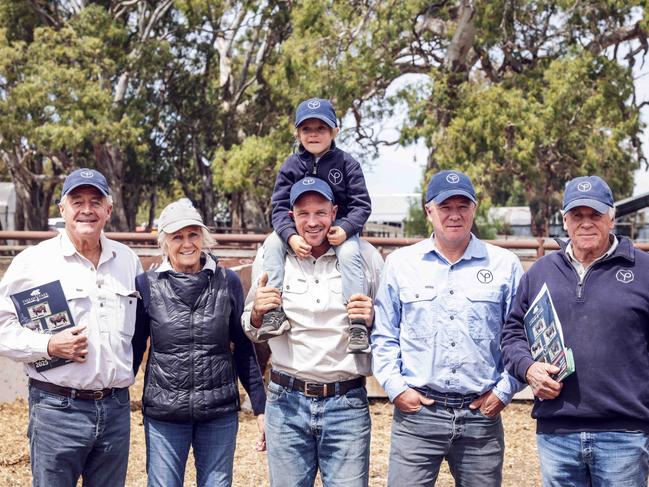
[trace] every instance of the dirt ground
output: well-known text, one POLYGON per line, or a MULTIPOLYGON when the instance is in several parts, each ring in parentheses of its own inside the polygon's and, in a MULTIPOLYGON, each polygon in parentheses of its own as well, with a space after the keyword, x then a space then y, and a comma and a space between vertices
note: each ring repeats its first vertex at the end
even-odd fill
MULTIPOLYGON (((507 487, 530 487, 541 486, 534 434, 534 422, 530 417, 531 403, 514 403, 503 412, 506 440, 506 447, 503 485, 507 487)), ((0 405, 0 462, 0 486, 30 486, 29 450, 26 435, 28 416, 28 408, 25 401, 19 400, 12 403, 0 405)), ((253 450, 258 433, 253 415, 242 412, 240 416, 240 425, 234 467, 234 487, 259 487, 268 485, 266 455, 253 450)), ((372 437, 370 471, 370 486, 382 486, 386 484, 392 407, 386 400, 374 400, 371 405, 372 423, 372 437)), ((144 434, 139 404, 142 374, 131 392, 132 399, 131 442, 127 487, 139 487, 146 485, 144 434)), ((455 485, 445 465, 436 484, 440 487, 450 487, 455 485)), ((191 457, 186 472, 186 486, 195 486, 195 474, 191 457)), ((404 480, 404 487, 409 484, 404 480)))

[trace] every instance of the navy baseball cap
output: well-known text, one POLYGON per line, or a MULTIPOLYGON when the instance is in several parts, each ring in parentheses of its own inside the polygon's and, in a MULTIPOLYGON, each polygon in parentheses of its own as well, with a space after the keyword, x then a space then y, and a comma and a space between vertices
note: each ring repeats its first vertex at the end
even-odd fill
POLYGON ((313 177, 306 177, 297 182, 291 187, 290 194, 290 207, 292 208, 299 197, 303 194, 309 192, 314 192, 318 193, 333 203, 334 199, 333 191, 327 183, 321 179, 313 177))
POLYGON ((81 186, 92 186, 96 188, 105 196, 109 196, 109 188, 105 177, 98 171, 94 169, 84 168, 80 168, 70 173, 66 178, 63 184, 61 195, 61 198, 71 191, 81 186))
POLYGON ((563 203, 563 211, 566 212, 578 206, 586 206, 591 208, 602 214, 607 213, 614 205, 613 195, 607 183, 601 178, 597 176, 581 176, 573 179, 567 182, 565 187, 563 203))
POLYGON ((475 192, 474 188, 469 178, 463 172, 452 170, 443 170, 432 176, 428 184, 426 195, 426 204, 432 200, 435 204, 439 204, 451 197, 456 196, 463 196, 469 199, 473 202, 477 204, 475 192))
POLYGON ((313 98, 304 101, 299 104, 296 110, 295 119, 295 127, 297 127, 305 121, 305 120, 314 118, 324 121, 329 127, 333 128, 337 127, 337 118, 335 110, 331 102, 324 99, 313 98))

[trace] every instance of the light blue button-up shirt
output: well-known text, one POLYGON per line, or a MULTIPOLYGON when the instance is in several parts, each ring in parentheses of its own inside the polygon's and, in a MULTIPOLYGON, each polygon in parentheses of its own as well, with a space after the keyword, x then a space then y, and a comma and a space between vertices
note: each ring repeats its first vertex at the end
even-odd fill
POLYGON ((375 323, 371 336, 373 360, 373 373, 392 401, 409 387, 425 387, 442 392, 465 394, 482 394, 490 389, 506 405, 524 385, 505 372, 501 357, 500 344, 501 329, 511 307, 523 270, 518 258, 511 252, 483 242, 472 235, 465 253, 457 262, 451 263, 436 249, 433 237, 395 251, 387 257, 375 303, 375 323))

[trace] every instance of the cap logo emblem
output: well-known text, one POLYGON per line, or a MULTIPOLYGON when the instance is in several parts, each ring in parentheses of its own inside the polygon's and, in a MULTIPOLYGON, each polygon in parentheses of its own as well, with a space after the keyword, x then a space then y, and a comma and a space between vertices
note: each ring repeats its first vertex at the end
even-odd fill
POLYGON ((320 106, 321 105, 319 100, 315 99, 314 100, 310 100, 307 104, 308 108, 314 110, 319 108, 320 106))
POLYGON ((493 281, 493 276, 492 272, 487 269, 482 269, 480 270, 479 270, 476 276, 479 282, 484 283, 482 284, 487 284, 493 281))
POLYGON ((331 184, 337 185, 342 181, 343 177, 343 175, 341 171, 337 169, 331 169, 328 174, 328 178, 331 184))
POLYGON ((81 171, 79 174, 81 177, 90 179, 91 178, 95 177, 94 176, 93 172, 88 170, 89 171, 81 171))
POLYGON ((577 190, 581 192, 587 192, 591 190, 592 186, 590 182, 582 182, 577 185, 577 190))
POLYGON ((634 273, 629 269, 620 269, 616 274, 616 278, 618 281, 626 284, 632 282, 634 279, 634 273))
POLYGON ((456 184, 460 181, 458 180, 460 179, 458 175, 454 173, 451 173, 446 176, 446 181, 452 184, 456 184))
POLYGON ((316 182, 314 178, 305 178, 302 183, 304 184, 302 185, 312 185, 316 182))

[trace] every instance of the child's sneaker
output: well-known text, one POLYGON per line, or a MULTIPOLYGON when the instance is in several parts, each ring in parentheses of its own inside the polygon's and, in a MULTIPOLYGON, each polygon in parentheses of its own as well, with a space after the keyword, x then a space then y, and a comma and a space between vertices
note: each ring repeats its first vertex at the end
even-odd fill
POLYGON ((263 341, 279 336, 286 332, 290 328, 290 324, 286 316, 281 307, 268 312, 263 315, 262 324, 258 330, 257 337, 258 340, 263 341))
POLYGON ((353 354, 364 353, 369 353, 370 350, 368 330, 364 321, 360 320, 351 321, 349 329, 349 341, 347 347, 347 353, 353 354))

